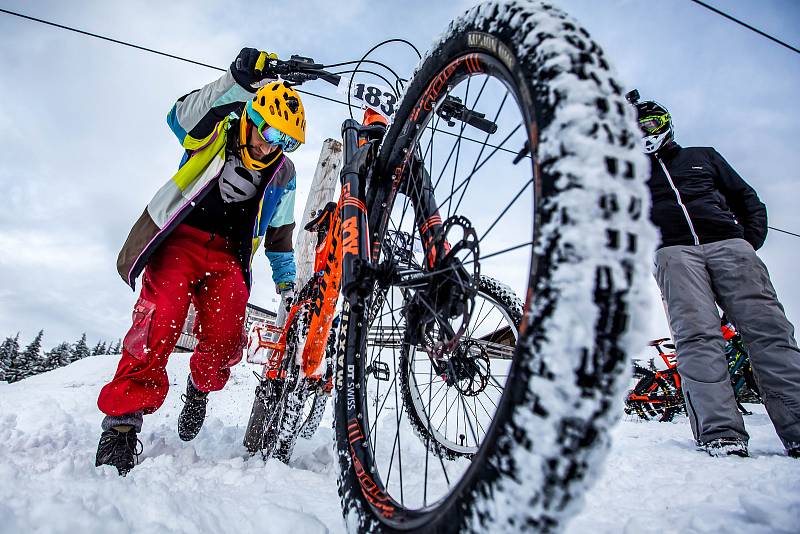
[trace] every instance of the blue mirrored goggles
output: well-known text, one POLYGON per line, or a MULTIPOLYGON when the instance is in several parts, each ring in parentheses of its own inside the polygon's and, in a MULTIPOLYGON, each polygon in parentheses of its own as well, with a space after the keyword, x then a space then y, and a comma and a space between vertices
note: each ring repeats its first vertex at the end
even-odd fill
POLYGON ((267 126, 266 128, 258 130, 262 138, 268 143, 280 147, 285 152, 291 152, 297 149, 301 144, 299 141, 271 126, 267 126))
POLYGON ((245 108, 248 116, 255 126, 259 134, 264 141, 280 148, 285 152, 291 152, 297 149, 302 143, 290 136, 271 126, 269 126, 264 118, 252 108, 252 103, 248 101, 245 108))

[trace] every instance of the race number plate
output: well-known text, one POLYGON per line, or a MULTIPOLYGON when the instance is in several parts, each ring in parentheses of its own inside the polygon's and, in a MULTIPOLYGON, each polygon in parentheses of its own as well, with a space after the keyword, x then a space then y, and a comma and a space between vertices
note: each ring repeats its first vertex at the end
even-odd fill
POLYGON ((391 121, 396 110, 397 100, 393 90, 385 86, 371 83, 355 82, 350 85, 351 78, 342 77, 337 88, 337 93, 347 95, 349 90, 351 99, 358 101, 364 106, 375 111, 391 121))

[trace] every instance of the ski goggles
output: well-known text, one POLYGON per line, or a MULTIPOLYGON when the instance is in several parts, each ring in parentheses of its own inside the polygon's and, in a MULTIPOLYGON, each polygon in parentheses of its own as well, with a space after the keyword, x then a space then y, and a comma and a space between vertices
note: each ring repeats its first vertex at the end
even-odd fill
POLYGON ((246 111, 248 116, 255 126, 259 134, 264 141, 280 148, 283 152, 288 153, 297 149, 302 143, 292 137, 269 125, 263 117, 252 108, 252 104, 249 100, 246 105, 246 111))
POLYGON ((671 118, 669 113, 664 113, 666 114, 648 116, 638 120, 641 129, 646 133, 653 134, 669 123, 671 118))

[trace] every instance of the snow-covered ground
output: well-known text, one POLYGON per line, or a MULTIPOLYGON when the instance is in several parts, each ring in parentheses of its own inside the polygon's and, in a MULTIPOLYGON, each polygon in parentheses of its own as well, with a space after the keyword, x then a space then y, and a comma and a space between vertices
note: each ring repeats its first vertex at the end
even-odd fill
MULTIPOLYGON (((179 441, 175 427, 189 359, 186 354, 174 354, 168 367, 173 386, 161 411, 145 419, 142 462, 125 478, 118 477, 114 469, 93 467, 101 417, 95 406, 98 389, 112 376, 117 361, 115 356, 98 356, 10 385, 0 383, 0 532, 83 532, 234 532, 285 533, 344 532, 337 493, 330 410, 313 440, 300 440, 290 466, 248 457, 241 443, 250 408, 255 381, 247 364, 238 365, 226 390, 211 397, 209 417, 198 438, 189 444, 179 441)), ((800 461, 786 458, 761 405, 752 407, 756 414, 745 419, 751 434, 751 458, 713 459, 694 450, 686 419, 670 424, 624 420, 614 431, 614 443, 603 474, 589 494, 582 512, 567 526, 568 533, 601 532, 746 532, 750 534, 773 532, 800 533, 800 461)))

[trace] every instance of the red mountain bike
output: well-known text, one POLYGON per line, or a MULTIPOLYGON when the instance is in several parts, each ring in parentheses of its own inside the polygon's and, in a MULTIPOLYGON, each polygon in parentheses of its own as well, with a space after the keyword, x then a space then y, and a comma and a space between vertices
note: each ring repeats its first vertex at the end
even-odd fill
MULTIPOLYGON (((582 491, 601 458, 626 366, 632 287, 646 277, 654 233, 644 214, 646 161, 638 149, 639 136, 632 113, 599 48, 573 19, 545 5, 486 3, 456 20, 422 60, 407 86, 396 89, 340 79, 341 73, 307 58, 271 61, 267 72, 292 83, 325 78, 387 119, 369 113, 362 123, 349 118, 342 123, 343 159, 340 200, 322 213, 328 227, 317 277, 301 295, 268 369, 281 383, 256 398, 265 413, 289 412, 297 383, 326 384, 331 361, 340 490, 344 516, 351 530, 367 532, 477 532, 556 528, 572 498, 582 491), (333 343, 330 332, 340 294, 340 324, 333 343)), ((251 443, 251 449, 262 450, 267 433, 278 437, 272 450, 280 450, 282 417, 258 419, 255 408, 250 426, 264 430, 251 443)))
MULTIPOLYGON (((680 376, 677 367, 675 345, 667 342, 670 338, 661 338, 650 342, 665 365, 665 369, 657 369, 652 359, 648 368, 634 363, 634 377, 639 380, 626 397, 625 406, 625 414, 635 414, 645 420, 672 421, 677 414, 686 413, 685 400, 682 392, 680 376), (672 350, 668 354, 663 349, 672 350)), ((726 343, 724 351, 733 390, 739 410, 745 415, 752 415, 741 402, 761 402, 759 391, 750 363, 749 355, 738 332, 733 325, 723 318, 721 330, 726 343)))

